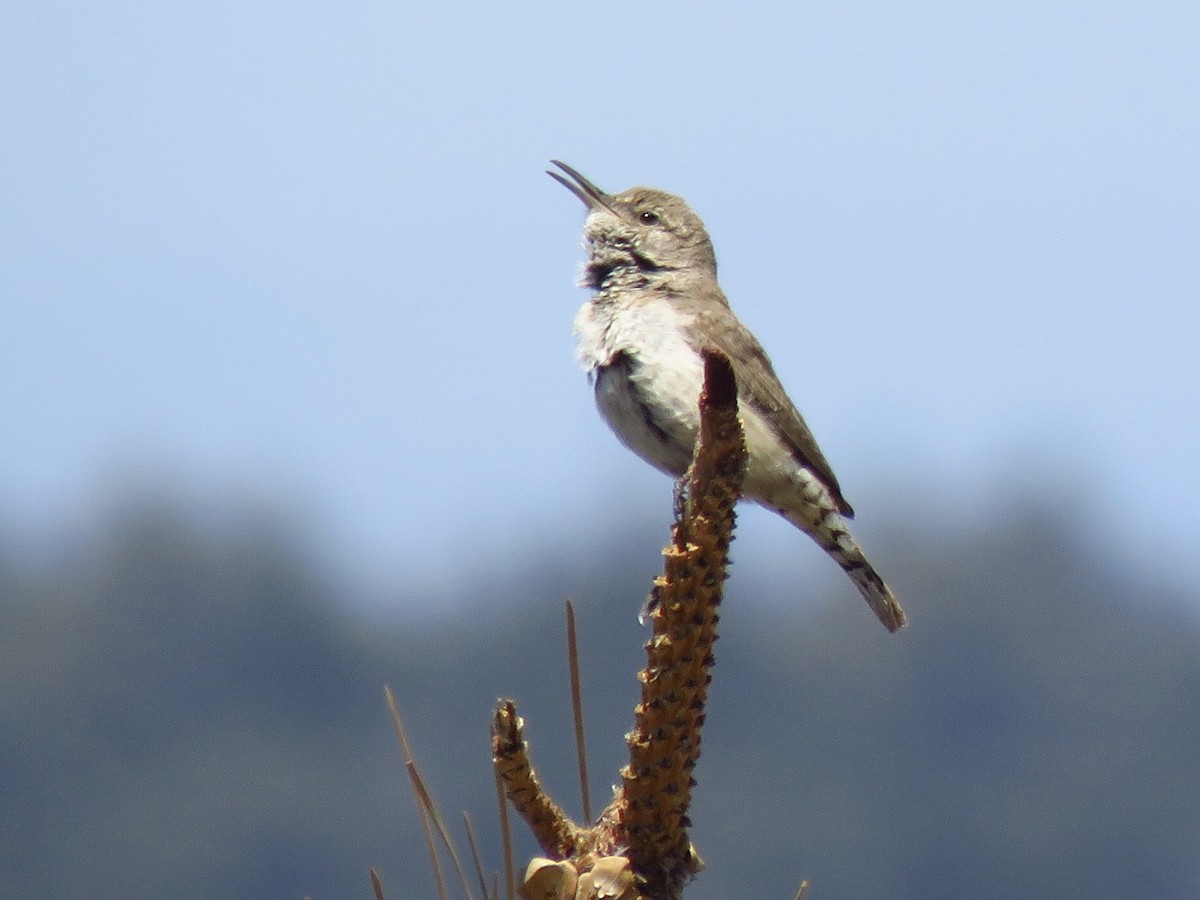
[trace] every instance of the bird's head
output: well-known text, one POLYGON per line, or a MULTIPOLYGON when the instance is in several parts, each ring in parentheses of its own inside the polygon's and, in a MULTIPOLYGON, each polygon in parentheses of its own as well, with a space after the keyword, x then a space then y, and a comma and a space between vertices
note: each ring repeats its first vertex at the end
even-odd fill
POLYGON ((608 279, 648 281, 656 280, 655 275, 665 273, 692 273, 716 277, 716 261, 712 243, 701 220, 680 197, 650 188, 636 187, 617 194, 608 194, 565 163, 553 161, 569 178, 553 171, 547 173, 578 197, 589 208, 583 234, 590 254, 583 281, 589 286, 600 290, 608 279))

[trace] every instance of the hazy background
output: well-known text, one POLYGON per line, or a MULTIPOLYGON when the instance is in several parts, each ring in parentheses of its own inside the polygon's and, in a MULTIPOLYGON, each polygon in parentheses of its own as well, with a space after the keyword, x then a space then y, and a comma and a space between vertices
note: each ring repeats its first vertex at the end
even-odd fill
MULTIPOLYGON (((633 619, 665 539, 671 487, 606 433, 571 353, 582 208, 541 170, 558 157, 614 191, 640 182, 684 194, 710 226, 732 304, 763 340, 860 513, 859 530, 910 610, 912 633, 888 641, 827 561, 770 514, 747 509, 741 519, 713 720, 696 820, 709 864, 696 896, 727 896, 764 875, 758 890, 784 897, 805 874, 838 896, 1069 896, 1105 864, 1128 896, 1195 896, 1200 804, 1195 792, 1199 506, 1196 346, 1200 333, 1200 9, 1191 4, 1070 3, 734 6, 618 3, 574 9, 558 5, 48 4, 0 9, 0 613, 3 627, 0 861, 9 895, 365 896, 365 865, 382 865, 398 896, 432 893, 402 866, 419 846, 378 690, 393 682, 453 808, 488 808, 486 713, 496 693, 530 702, 536 749, 553 759, 566 732, 565 697, 545 696, 560 670, 561 598, 572 593, 592 634, 592 694, 601 787, 619 762, 643 634, 633 619), (773 708, 754 720, 749 695, 766 687, 773 708), (728 821, 730 808, 752 810, 753 824, 728 821)), ((569 797, 569 761, 555 786, 569 797)))

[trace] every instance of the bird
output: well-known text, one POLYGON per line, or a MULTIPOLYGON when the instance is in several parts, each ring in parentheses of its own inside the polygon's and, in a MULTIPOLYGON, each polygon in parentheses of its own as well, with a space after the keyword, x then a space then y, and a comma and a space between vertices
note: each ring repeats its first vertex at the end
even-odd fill
POLYGON ((584 245, 587 255, 579 284, 592 292, 573 320, 578 360, 589 376, 599 413, 621 442, 641 459, 676 479, 682 478, 691 461, 699 428, 699 399, 703 378, 702 350, 717 349, 731 361, 738 387, 739 409, 748 451, 742 496, 778 514, 814 540, 844 570, 885 628, 892 633, 907 625, 907 617, 895 595, 865 555, 847 525, 855 513, 810 430, 786 392, 761 344, 736 316, 718 282, 715 249, 702 221, 682 198, 657 189, 636 187, 614 194, 604 192, 571 166, 554 159, 548 174, 585 204, 584 245))

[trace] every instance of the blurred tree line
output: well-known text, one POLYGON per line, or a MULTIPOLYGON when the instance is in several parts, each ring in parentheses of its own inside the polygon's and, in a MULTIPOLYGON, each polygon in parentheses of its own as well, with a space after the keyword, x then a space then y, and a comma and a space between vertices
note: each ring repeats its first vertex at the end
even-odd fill
MULTIPOLYGON (((381 694, 384 682, 396 690, 423 770, 448 816, 471 809, 492 865, 500 865, 486 727, 495 696, 518 697, 547 786, 564 802, 575 796, 561 601, 571 595, 579 608, 594 795, 603 803, 623 756, 645 636, 634 615, 655 571, 647 550, 625 527, 597 533, 594 559, 568 561, 549 539, 527 547, 509 572, 467 572, 469 585, 437 596, 399 597, 390 613, 364 613, 284 524, 260 520, 215 522, 165 500, 136 504, 37 564, 0 552, 0 897, 368 897, 367 866, 379 866, 390 898, 434 896, 415 814, 381 694)), ((801 877, 811 879, 813 898, 1200 897, 1200 595, 1121 568, 1055 511, 1030 505, 961 529, 872 542, 872 553, 900 591, 914 623, 906 633, 889 638, 832 568, 797 586, 777 572, 734 569, 724 613, 692 834, 710 867, 689 890, 689 897, 791 897, 801 877), (795 608, 778 601, 782 590, 797 593, 795 608)))

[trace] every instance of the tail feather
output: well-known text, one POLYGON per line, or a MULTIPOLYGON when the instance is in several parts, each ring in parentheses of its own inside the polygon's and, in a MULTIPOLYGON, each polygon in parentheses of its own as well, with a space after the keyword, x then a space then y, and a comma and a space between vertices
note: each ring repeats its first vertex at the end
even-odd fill
POLYGON ((846 572, 879 620, 889 632, 895 632, 907 625, 907 616, 894 594, 865 556, 849 530, 845 520, 831 504, 826 496, 819 495, 798 510, 779 508, 779 512, 793 524, 812 537, 846 572))
POLYGON ((907 617, 899 602, 889 587, 869 562, 862 558, 861 562, 851 563, 835 555, 835 558, 847 573, 880 621, 889 632, 894 632, 907 625, 907 617))

